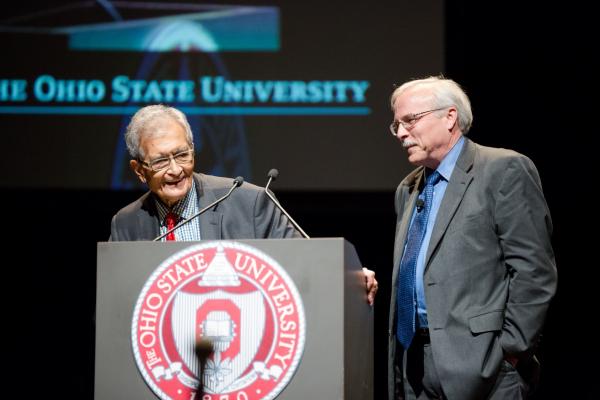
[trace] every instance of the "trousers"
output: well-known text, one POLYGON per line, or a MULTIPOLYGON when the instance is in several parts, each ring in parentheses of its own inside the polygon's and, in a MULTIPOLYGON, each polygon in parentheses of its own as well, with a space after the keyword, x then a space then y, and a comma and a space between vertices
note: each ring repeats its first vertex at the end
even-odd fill
MULTIPOLYGON (((397 392, 397 400, 427 400, 434 399, 447 400, 442 384, 436 369, 429 336, 421 331, 417 331, 411 347, 403 353, 402 362, 403 390, 397 392)), ((495 383, 490 393, 480 395, 482 400, 526 400, 530 387, 516 369, 507 361, 503 360, 495 383)))

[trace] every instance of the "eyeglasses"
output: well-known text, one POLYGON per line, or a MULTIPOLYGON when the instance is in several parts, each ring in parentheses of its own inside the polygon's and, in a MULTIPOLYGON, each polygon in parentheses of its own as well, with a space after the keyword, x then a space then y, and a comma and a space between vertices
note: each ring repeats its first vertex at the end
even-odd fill
POLYGON ((448 106, 412 114, 409 114, 403 118, 405 120, 397 120, 392 123, 389 128, 393 136, 397 136, 400 125, 406 130, 409 130, 413 128, 419 120, 429 113, 442 110, 448 108, 448 106))
POLYGON ((168 157, 164 157, 155 159, 148 162, 141 160, 138 161, 145 166, 155 172, 158 172, 168 168, 171 164, 171 160, 173 160, 179 165, 184 165, 188 164, 192 162, 194 158, 194 149, 190 149, 175 154, 168 157))

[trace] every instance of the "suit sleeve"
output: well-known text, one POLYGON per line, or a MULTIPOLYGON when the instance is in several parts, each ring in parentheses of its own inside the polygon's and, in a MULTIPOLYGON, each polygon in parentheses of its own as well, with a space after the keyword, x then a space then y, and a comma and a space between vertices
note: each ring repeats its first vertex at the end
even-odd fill
POLYGON ((111 232, 108 241, 119 241, 119 237, 117 228, 116 227, 116 215, 112 217, 111 224, 111 232))
POLYGON ((555 261, 551 243, 552 224, 549 211, 543 194, 539 175, 531 160, 524 156, 510 158, 501 183, 496 190, 495 217, 499 240, 503 252, 506 269, 509 276, 509 290, 503 328, 500 340, 503 350, 509 354, 519 354, 532 349, 541 331, 549 304, 556 290, 557 276, 555 261))
POLYGON ((254 212, 254 229, 256 238, 299 238, 303 236, 296 230, 285 215, 278 209, 263 191, 258 191, 255 199, 254 212))

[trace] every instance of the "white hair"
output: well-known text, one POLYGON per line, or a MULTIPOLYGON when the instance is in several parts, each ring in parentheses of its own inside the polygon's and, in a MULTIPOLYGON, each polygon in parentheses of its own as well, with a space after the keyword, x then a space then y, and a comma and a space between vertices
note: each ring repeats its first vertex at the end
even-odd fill
POLYGON ((169 118, 180 124, 186 132, 187 140, 189 144, 193 147, 193 135, 189 124, 186 117, 182 112, 175 108, 159 104, 146 106, 138 110, 133 116, 127 127, 125 134, 125 139, 128 150, 132 158, 136 159, 140 159, 144 156, 141 151, 140 146, 140 139, 146 128, 152 122, 160 119, 169 118))
POLYGON ((403 84, 394 90, 390 99, 392 110, 394 107, 395 103, 399 96, 410 89, 416 88, 429 90, 433 100, 432 108, 441 108, 451 106, 455 106, 458 114, 458 125, 462 133, 466 135, 472 125, 473 117, 469 98, 459 84, 452 80, 439 76, 433 76, 423 79, 412 80, 403 84))

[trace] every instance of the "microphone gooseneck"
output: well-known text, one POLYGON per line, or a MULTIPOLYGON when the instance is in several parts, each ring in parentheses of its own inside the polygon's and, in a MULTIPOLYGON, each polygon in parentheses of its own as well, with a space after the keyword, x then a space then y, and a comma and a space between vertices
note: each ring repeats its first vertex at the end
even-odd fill
POLYGON ((171 229, 152 240, 154 241, 158 241, 172 232, 176 230, 182 226, 188 223, 195 218, 199 216, 208 210, 227 198, 228 198, 235 189, 243 184, 245 178, 238 176, 233 180, 233 184, 227 193, 223 196, 202 209, 187 219, 184 220, 171 229))
POLYGON ((277 178, 279 173, 277 169, 271 169, 268 173, 268 181, 265 187, 265 192, 271 200, 277 207, 289 220, 292 224, 302 235, 305 239, 311 239, 308 235, 282 207, 274 196, 268 190, 271 183, 273 181, 277 178))

